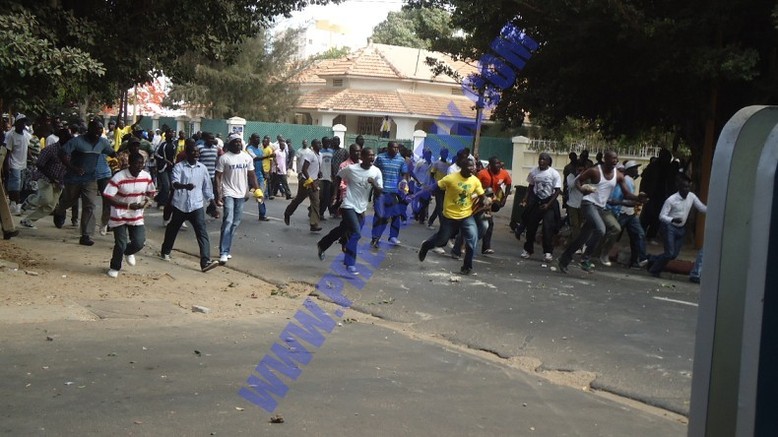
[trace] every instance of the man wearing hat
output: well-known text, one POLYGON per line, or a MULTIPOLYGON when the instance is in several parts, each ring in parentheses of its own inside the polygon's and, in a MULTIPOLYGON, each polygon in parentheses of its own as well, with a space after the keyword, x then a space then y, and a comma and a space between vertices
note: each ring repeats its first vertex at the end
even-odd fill
MULTIPOLYGON (((639 221, 639 215, 635 210, 640 206, 633 201, 624 199, 624 195, 619 185, 617 185, 612 193, 611 197, 608 202, 607 208, 613 213, 622 229, 626 229, 630 239, 630 244, 631 254, 629 264, 630 267, 643 267, 648 263, 647 258, 645 242, 645 233, 639 221)), ((639 176, 639 170, 640 164, 633 160, 631 160, 617 166, 617 170, 623 174, 625 182, 633 194, 637 192, 635 188, 635 181, 639 176)))

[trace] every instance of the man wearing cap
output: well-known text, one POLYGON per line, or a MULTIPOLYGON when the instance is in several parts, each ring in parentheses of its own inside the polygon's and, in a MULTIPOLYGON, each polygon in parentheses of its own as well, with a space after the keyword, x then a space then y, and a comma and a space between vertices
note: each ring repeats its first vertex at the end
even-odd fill
MULTIPOLYGON (((616 216, 619 224, 622 229, 626 229, 630 239, 630 243, 631 255, 629 263, 630 267, 643 267, 648 263, 647 259, 645 243, 645 234, 639 220, 639 214, 636 213, 636 209, 641 205, 633 201, 624 199, 624 196, 620 186, 617 185, 614 189, 608 202, 607 208, 616 216)), ((625 182, 633 194, 636 193, 635 185, 635 181, 639 176, 639 170, 640 164, 633 160, 629 160, 623 165, 619 164, 616 169, 624 175, 625 182)))

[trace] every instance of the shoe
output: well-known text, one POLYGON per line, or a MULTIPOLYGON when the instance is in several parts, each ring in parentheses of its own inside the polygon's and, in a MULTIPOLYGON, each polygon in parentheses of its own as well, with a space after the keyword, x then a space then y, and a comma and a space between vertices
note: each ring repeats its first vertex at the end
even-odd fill
POLYGON ((269 220, 266 216, 262 216, 258 218, 258 221, 269 221, 269 220))
POLYGON ((419 260, 423 262, 425 259, 428 251, 429 250, 424 247, 424 244, 422 244, 421 248, 420 248, 418 256, 419 260))
POLYGON ((94 242, 89 236, 85 235, 80 238, 79 243, 80 245, 89 246, 95 245, 94 244, 94 242))
POLYGON ((201 267, 201 271, 205 273, 219 266, 220 264, 219 262, 215 261, 209 261, 206 265, 201 267))
POLYGON ((427 228, 430 229, 434 229, 434 224, 429 223, 428 225, 427 223, 427 228))
POLYGON ((560 261, 559 261, 557 266, 560 272, 564 274, 567 274, 568 272, 568 265, 566 264, 564 264, 560 261))
POLYGON ((107 275, 112 278, 117 278, 119 274, 119 272, 118 270, 110 269, 107 271, 107 275))
POLYGON ((700 278, 698 277, 694 277, 690 276, 689 279, 689 281, 693 283, 698 284, 700 283, 700 278))
POLYGON ((284 221, 285 225, 289 226, 290 224, 290 216, 286 214, 284 214, 284 221))
POLYGON ((183 222, 181 228, 183 229, 187 229, 188 227, 187 223, 185 222, 183 222))
POLYGON ((489 254, 493 254, 496 252, 492 249, 486 249, 482 251, 482 254, 488 255, 489 254))
POLYGON ((170 222, 170 220, 163 220, 163 227, 169 226, 168 225, 170 222))
POLYGON ((28 229, 37 229, 37 227, 31 221, 27 219, 24 219, 20 221, 20 226, 21 226, 28 229))
POLYGON ((108 229, 107 225, 105 226, 101 226, 99 230, 99 234, 103 236, 107 235, 108 229))
POLYGON ((127 264, 131 266, 135 266, 136 264, 136 260, 135 255, 126 255, 126 260, 127 264))
POLYGON ((320 261, 324 261, 325 259, 325 253, 321 246, 317 243, 317 253, 320 260, 320 261))
POLYGON ((77 219, 75 220, 71 220, 71 224, 74 228, 75 227, 79 226, 79 220, 77 219))
POLYGON ((13 230, 15 231, 3 231, 3 238, 4 240, 8 240, 19 235, 19 231, 17 230, 13 230))
POLYGON ((268 199, 270 200, 274 200, 275 198, 275 196, 269 196, 268 199))
POLYGON ((160 253, 160 258, 165 261, 171 261, 171 255, 169 254, 164 254, 160 253))
POLYGON ((461 254, 459 254, 452 252, 451 255, 452 258, 456 260, 461 260, 461 254))
POLYGON ((553 261, 553 257, 551 253, 544 253, 543 260, 545 262, 551 262, 553 261))
POLYGON ((648 265, 648 259, 644 259, 644 260, 639 261, 637 265, 638 265, 638 267, 642 268, 648 265))
POLYGON ((227 254, 222 254, 220 257, 218 262, 221 264, 225 264, 227 263, 229 259, 227 254))
POLYGON ((531 254, 525 250, 524 249, 520 255, 521 258, 527 259, 531 257, 531 254))
POLYGON ((10 208, 12 214, 16 216, 21 216, 22 214, 22 206, 21 204, 11 203, 10 208))
POLYGON ((587 272, 592 272, 594 269, 594 264, 591 262, 587 260, 588 261, 582 261, 580 264, 581 269, 587 272))
POLYGON ((396 246, 401 244, 401 243, 396 237, 392 237, 388 239, 389 243, 396 246))
POLYGON ((318 232, 322 230, 322 227, 318 226, 311 226, 310 229, 311 232, 318 232))
POLYGON ((320 221, 328 221, 327 217, 326 217, 322 214, 320 214, 320 221))
POLYGON ((437 247, 431 250, 434 252, 434 253, 443 255, 445 254, 445 250, 444 249, 440 247, 437 247))
POLYGON ((609 259, 607 255, 604 255, 599 258, 600 263, 604 266, 610 267, 611 265, 612 267, 612 263, 609 259))
POLYGON ((53 217, 53 221, 56 228, 62 228, 64 225, 66 219, 65 215, 61 216, 55 214, 53 217))
POLYGON ((372 238, 371 241, 370 246, 375 249, 378 249, 379 239, 377 238, 372 238))
POLYGON ((468 268, 462 267, 460 270, 460 274, 465 275, 470 275, 472 272, 472 268, 468 268))
POLYGON ((356 267, 354 266, 347 266, 347 271, 352 274, 355 275, 359 275, 359 273, 356 267))
POLYGON ((227 258, 230 259, 232 259, 232 255, 231 254, 227 254, 227 258))
POLYGON ((286 196, 286 200, 291 200, 292 198, 292 196, 286 196))

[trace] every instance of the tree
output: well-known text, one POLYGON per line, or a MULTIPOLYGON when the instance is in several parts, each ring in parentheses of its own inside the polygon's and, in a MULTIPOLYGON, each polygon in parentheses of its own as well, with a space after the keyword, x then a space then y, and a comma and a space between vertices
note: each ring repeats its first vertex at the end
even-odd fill
MULTIPOLYGON (((62 75, 69 82, 65 89, 79 90, 82 94, 77 100, 88 99, 97 103, 109 103, 117 98, 119 92, 163 74, 184 83, 194 76, 194 66, 203 58, 226 63, 237 56, 236 47, 244 39, 255 34, 276 16, 285 15, 311 4, 327 4, 329 0, 51 0, 0 0, 0 9, 3 15, 12 15, 24 11, 35 17, 39 28, 45 30, 47 39, 55 48, 72 47, 79 49, 104 66, 105 74, 101 80, 87 83, 85 78, 62 75)), ((51 93, 46 90, 35 97, 42 99, 51 98, 51 93)))
POLYGON ((442 38, 450 37, 453 33, 450 14, 444 10, 427 8, 407 9, 397 12, 389 12, 388 17, 374 28, 372 38, 374 42, 378 43, 417 48, 430 49, 434 42, 442 38))
POLYGON ((170 93, 169 99, 183 101, 190 105, 197 106, 214 117, 219 118, 229 118, 236 115, 254 120, 276 121, 284 118, 295 104, 299 95, 297 89, 290 81, 291 77, 301 69, 305 63, 293 60, 297 50, 297 42, 302 29, 290 29, 275 39, 266 31, 242 43, 237 50, 237 55, 234 63, 218 62, 203 63, 195 66, 193 79, 183 84, 174 84, 170 93))
POLYGON ((312 56, 307 60, 310 62, 314 62, 319 60, 330 59, 339 59, 348 56, 351 52, 351 47, 332 47, 325 51, 312 56))

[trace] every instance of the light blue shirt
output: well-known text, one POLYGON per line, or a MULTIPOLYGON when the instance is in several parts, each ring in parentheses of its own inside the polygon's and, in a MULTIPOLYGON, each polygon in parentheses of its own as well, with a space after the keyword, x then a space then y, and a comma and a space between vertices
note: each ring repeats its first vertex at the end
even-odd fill
POLYGON ((173 206, 183 212, 188 213, 196 210, 202 208, 214 198, 211 180, 207 169, 205 165, 199 162, 192 165, 186 161, 182 161, 175 165, 172 172, 172 179, 171 184, 177 183, 184 184, 193 183, 194 187, 192 190, 180 189, 175 190, 172 202, 173 206))

